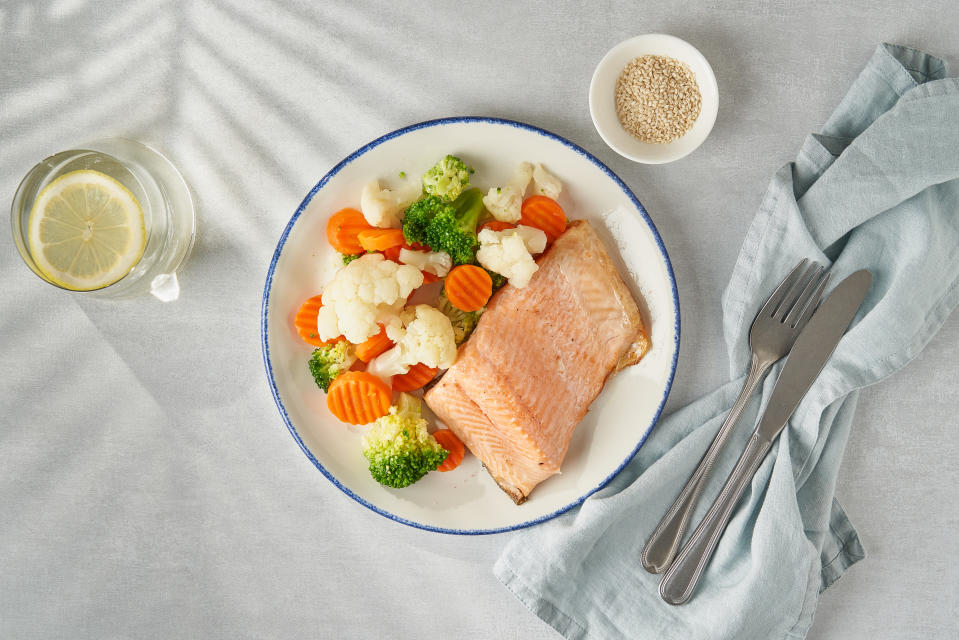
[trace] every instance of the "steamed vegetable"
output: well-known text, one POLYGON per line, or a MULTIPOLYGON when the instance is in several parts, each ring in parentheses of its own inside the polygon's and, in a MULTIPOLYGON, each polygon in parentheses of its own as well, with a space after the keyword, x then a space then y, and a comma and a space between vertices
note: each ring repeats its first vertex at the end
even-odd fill
POLYGON ((449 368, 456 359, 456 346, 454 334, 449 318, 436 309, 428 305, 422 304, 412 308, 407 308, 399 317, 386 325, 386 332, 390 339, 394 341, 395 346, 371 361, 367 370, 385 381, 393 376, 407 373, 412 365, 419 363, 441 369, 449 368))
POLYGON ((391 382, 392 389, 395 391, 406 392, 417 390, 422 388, 437 376, 439 369, 435 367, 429 367, 422 363, 418 363, 411 366, 407 373, 393 376, 391 382))
POLYGON ((452 266, 452 260, 448 253, 442 252, 416 251, 404 248, 400 249, 398 256, 399 262, 411 265, 416 267, 422 271, 440 277, 446 277, 452 266))
POLYGON ((528 198, 523 202, 521 210, 521 225, 532 227, 542 230, 546 234, 548 242, 553 242, 565 231, 567 223, 565 213, 561 206, 554 199, 540 195, 535 195, 528 198))
POLYGON ((404 213, 402 224, 402 229, 407 242, 411 244, 417 243, 426 244, 426 232, 429 225, 436 216, 441 214, 452 215, 454 211, 451 204, 445 202, 437 196, 427 196, 408 205, 404 213))
POLYGON ((484 307, 492 294, 492 279, 485 269, 472 265, 462 265, 454 268, 447 276, 444 282, 444 290, 447 298, 454 307, 466 312, 474 312, 484 307))
POLYGON ((358 241, 365 251, 370 252, 383 251, 395 247, 401 247, 405 242, 403 234, 400 229, 369 229, 358 232, 358 241))
POLYGON ((317 318, 319 310, 322 306, 322 296, 318 295, 310 298, 303 302, 299 308, 294 318, 294 325, 299 336, 306 342, 311 345, 318 347, 328 345, 342 336, 337 336, 329 340, 324 340, 320 338, 317 325, 317 318))
POLYGON ((333 415, 343 422, 354 424, 368 424, 388 413, 393 391, 381 380, 367 372, 355 371, 348 371, 337 376, 330 385, 327 395, 327 405, 333 415))
POLYGON ((521 225, 517 228, 499 232, 484 229, 479 235, 481 246, 477 253, 477 259, 483 267, 506 277, 511 285, 522 288, 528 284, 533 274, 539 269, 531 255, 543 252, 546 245, 546 234, 541 230, 521 225))
POLYGON ((484 223, 479 227, 478 231, 481 231, 485 229, 489 229, 493 231, 502 231, 516 228, 517 224, 497 220, 493 219, 484 223))
POLYGON ((494 293, 504 286, 507 282, 507 278, 500 274, 491 271, 487 268, 487 273, 489 273, 491 277, 492 283, 492 289, 494 293))
MULTIPOLYGON (((437 309, 449 318, 453 329, 455 342, 457 347, 466 341, 476 326, 483 311, 466 312, 456 308, 450 302, 444 293, 439 298, 436 303, 437 309)), ((492 274, 501 279, 504 284, 506 279, 496 274, 492 274)))
POLYGON ((532 177, 534 170, 533 166, 527 162, 522 162, 517 167, 509 182, 505 185, 491 188, 483 199, 484 205, 496 220, 507 222, 518 222, 521 216, 521 206, 528 185, 532 177))
POLYGON ((478 220, 483 211, 482 194, 478 189, 471 189, 461 194, 453 203, 454 210, 452 216, 445 212, 432 220, 426 231, 426 244, 436 251, 442 251, 450 255, 454 265, 468 264, 474 262, 477 245, 476 229, 478 220))
POLYGON ((344 254, 358 254, 363 252, 363 247, 359 244, 358 235, 360 231, 372 228, 367 222, 360 211, 352 208, 344 208, 332 215, 327 224, 326 230, 327 238, 331 246, 337 251, 344 254))
POLYGON ((398 264, 384 258, 381 253, 363 255, 338 271, 323 293, 323 305, 316 316, 320 338, 325 340, 341 335, 354 344, 359 344, 380 331, 379 324, 395 318, 412 291, 423 284, 423 274, 413 266, 398 264))
POLYGON ((562 182, 552 174, 546 170, 542 164, 536 164, 533 170, 532 177, 532 190, 535 195, 542 195, 550 198, 556 200, 559 196, 562 190, 562 182))
POLYGON ((459 466, 465 455, 465 447, 462 441, 449 429, 441 429, 433 433, 434 437, 441 446, 449 452, 448 457, 437 467, 437 471, 443 472, 450 471, 459 466))
POLYGON ((361 343, 356 346, 356 355, 359 360, 367 363, 377 356, 393 347, 393 343, 386 334, 385 326, 380 324, 380 332, 361 343))
POLYGON ((402 185, 396 190, 381 187, 379 181, 375 179, 365 185, 361 193, 361 210, 366 221, 372 226, 379 228, 399 228, 401 215, 406 206, 420 195, 418 185, 411 181, 402 185))
POLYGON ((423 176, 423 192, 428 195, 436 196, 447 202, 454 200, 466 189, 470 186, 470 175, 473 171, 459 158, 448 154, 427 171, 423 176))
POLYGON ((356 358, 352 345, 344 340, 339 340, 333 344, 320 347, 314 350, 308 363, 310 371, 318 387, 325 391, 329 390, 330 386, 337 377, 348 370, 351 365, 355 362, 356 358))
POLYGON ((388 487, 403 488, 415 483, 446 460, 449 454, 427 431, 427 421, 421 417, 420 400, 403 392, 395 406, 391 407, 388 414, 379 418, 362 439, 363 454, 369 462, 370 473, 376 481, 388 487))
POLYGON ((474 261, 477 244, 476 231, 477 222, 483 210, 483 201, 481 192, 475 188, 464 192, 450 204, 435 196, 428 196, 414 203, 407 208, 403 222, 403 230, 406 240, 411 243, 418 242, 429 247, 434 251, 447 253, 451 258, 454 265, 468 264, 474 261))

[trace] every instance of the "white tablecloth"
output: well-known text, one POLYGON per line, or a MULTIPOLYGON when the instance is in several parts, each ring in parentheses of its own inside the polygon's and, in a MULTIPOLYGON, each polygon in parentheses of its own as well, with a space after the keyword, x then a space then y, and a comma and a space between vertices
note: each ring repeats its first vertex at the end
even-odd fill
MULTIPOLYGON (((297 449, 271 400, 261 360, 258 321, 263 281, 276 239, 301 198, 336 161, 370 139, 415 121, 450 115, 493 115, 526 121, 563 135, 598 155, 637 192, 664 237, 677 275, 683 315, 682 351, 668 407, 676 408, 726 379, 718 301, 746 229, 773 171, 792 158, 806 133, 818 129, 880 40, 899 42, 959 61, 959 15, 952 0, 854 0, 813 8, 802 2, 698 2, 476 4, 347 2, 343 4, 236 0, 115 2, 63 0, 49 3, 11 2, 0 5, 0 193, 8 203, 22 175, 44 155, 102 137, 125 135, 156 145, 178 163, 197 195, 199 233, 193 256, 180 274, 183 296, 169 305, 150 298, 115 303, 64 293, 44 284, 22 264, 8 233, 0 236, 0 367, 0 638, 168 637, 551 638, 556 636, 495 581, 489 568, 510 536, 450 537, 407 528, 366 510, 330 484, 297 449), (694 155, 668 166, 636 166, 607 149, 590 124, 586 94, 593 67, 613 43, 643 32, 670 32, 695 44, 713 64, 720 88, 720 113, 711 137, 694 155)), ((863 394, 838 491, 861 534, 869 556, 825 595, 811 638, 954 638, 959 631, 958 465, 959 319, 952 318, 922 356, 899 376, 863 394)))

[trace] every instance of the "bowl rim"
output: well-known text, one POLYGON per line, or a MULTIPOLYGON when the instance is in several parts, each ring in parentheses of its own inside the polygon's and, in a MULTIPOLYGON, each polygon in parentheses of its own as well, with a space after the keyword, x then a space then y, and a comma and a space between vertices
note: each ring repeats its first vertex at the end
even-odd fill
POLYGON ((550 131, 518 121, 496 117, 478 116, 454 116, 423 121, 394 130, 360 147, 339 162, 317 182, 300 204, 281 233, 267 272, 261 304, 261 349, 267 377, 274 401, 292 437, 304 454, 330 482, 349 497, 376 513, 401 524, 433 532, 458 535, 485 535, 513 531, 536 525, 556 517, 583 503, 587 498, 607 485, 631 461, 647 439, 660 418, 674 380, 679 355, 681 323, 678 292, 673 268, 661 236, 644 207, 629 187, 607 166, 586 150, 563 137, 550 131), (488 529, 454 529, 417 522, 390 512, 373 504, 344 485, 322 465, 309 449, 294 426, 280 397, 273 372, 268 341, 270 297, 275 269, 292 228, 317 193, 348 164, 383 143, 411 132, 431 127, 464 123, 481 123, 513 127, 538 134, 558 142, 579 154, 597 167, 618 186, 634 205, 649 228, 663 260, 669 280, 674 310, 674 350, 662 398, 643 436, 619 466, 596 486, 568 504, 552 512, 518 524, 488 529))
MULTIPOLYGON (((690 43, 674 35, 663 33, 647 33, 633 36, 617 43, 606 52, 594 69, 588 91, 588 101, 591 120, 596 131, 608 147, 623 157, 638 163, 654 165, 671 163, 687 156, 700 147, 710 135, 718 115, 718 84, 712 66, 702 52, 690 43), (711 87, 716 96, 715 103, 708 112, 709 122, 702 139, 694 146, 679 155, 666 157, 661 159, 641 157, 613 143, 608 135, 608 128, 600 124, 596 115, 596 108, 598 97, 596 82, 599 72, 610 64, 613 55, 625 49, 636 46, 639 42, 654 38, 660 38, 672 41, 681 48, 687 50, 692 57, 698 58, 708 72, 704 84, 711 87)), ((621 126, 617 118, 616 124, 621 126)), ((706 111, 700 111, 702 116, 706 111)), ((666 143, 666 147, 673 143, 666 143)))

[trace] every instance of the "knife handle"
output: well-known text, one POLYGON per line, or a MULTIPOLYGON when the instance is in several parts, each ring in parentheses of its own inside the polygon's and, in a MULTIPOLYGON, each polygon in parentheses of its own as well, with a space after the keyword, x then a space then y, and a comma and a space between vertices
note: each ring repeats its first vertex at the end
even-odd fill
POLYGON ((689 600, 711 558, 740 498, 771 447, 771 442, 755 431, 718 497, 683 549, 667 571, 660 585, 660 595, 668 604, 679 605, 689 600))

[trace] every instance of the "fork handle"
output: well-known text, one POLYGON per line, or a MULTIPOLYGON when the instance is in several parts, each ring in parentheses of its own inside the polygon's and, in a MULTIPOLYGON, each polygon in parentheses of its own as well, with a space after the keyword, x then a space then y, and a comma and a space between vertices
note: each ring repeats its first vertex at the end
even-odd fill
POLYGON ((745 449, 717 499, 665 575, 660 586, 660 595, 668 604, 679 605, 688 601, 711 558, 740 498, 771 447, 772 442, 759 434, 758 429, 751 437, 745 449))
POLYGON ((705 486, 708 477, 719 455, 729 438, 749 398, 763 378, 772 363, 753 354, 749 370, 743 387, 740 393, 710 446, 681 492, 657 526, 644 547, 641 557, 644 568, 651 573, 658 574, 666 570, 675 556, 694 510, 705 486))

